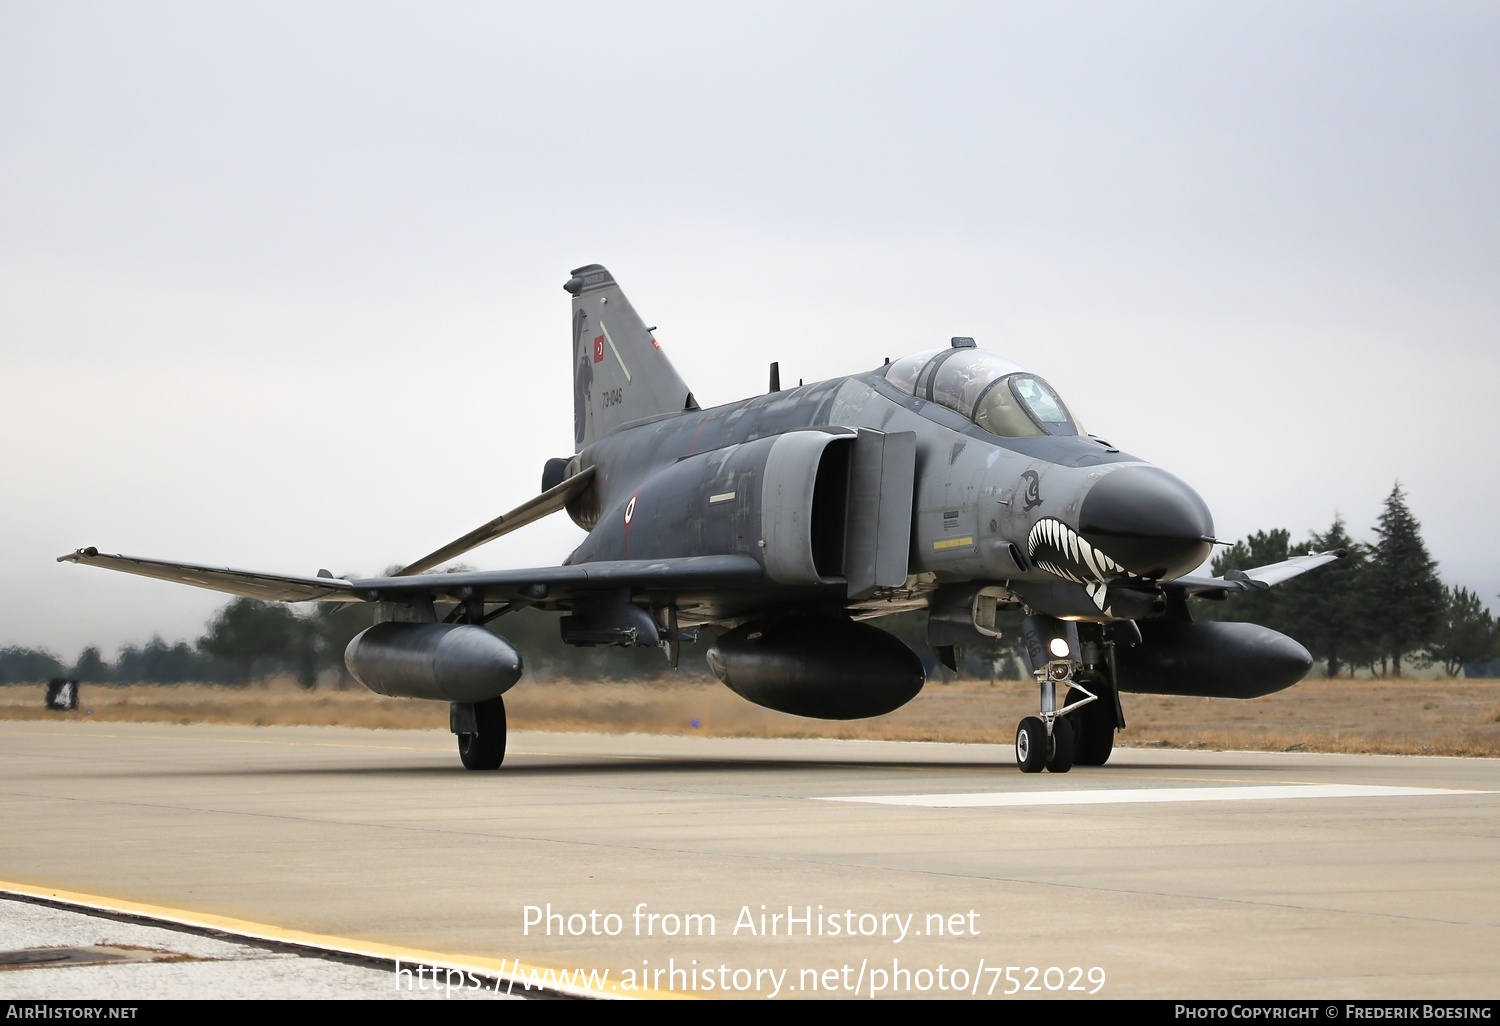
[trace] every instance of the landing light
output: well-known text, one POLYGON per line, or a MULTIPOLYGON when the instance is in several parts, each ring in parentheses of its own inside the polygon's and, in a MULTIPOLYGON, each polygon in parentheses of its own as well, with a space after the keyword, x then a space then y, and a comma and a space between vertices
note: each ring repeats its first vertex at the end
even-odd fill
POLYGON ((1069 646, 1067 640, 1061 637, 1054 637, 1049 643, 1049 648, 1053 656, 1059 658, 1066 658, 1069 654, 1069 646))

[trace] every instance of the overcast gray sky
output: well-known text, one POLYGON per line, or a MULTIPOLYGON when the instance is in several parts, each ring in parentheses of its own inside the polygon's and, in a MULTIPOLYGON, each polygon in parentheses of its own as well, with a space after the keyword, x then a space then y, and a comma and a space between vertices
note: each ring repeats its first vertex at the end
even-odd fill
MULTIPOLYGON (((53 562, 76 546, 284 572, 374 573, 422 554, 534 494, 545 458, 571 453, 567 270, 594 261, 611 268, 705 406, 761 392, 770 359, 790 381, 850 374, 965 333, 1048 377, 1094 432, 1190 481, 1210 503, 1221 538, 1282 526, 1300 538, 1342 516, 1365 539, 1398 478, 1444 576, 1500 607, 1494 483, 1500 320, 1500 7, 1492 3, 816 3, 37 3, 0 0, 0 566, 0 644, 46 645, 68 660, 84 645, 196 638, 222 595, 53 562)), ((556 517, 472 554, 475 566, 539 565, 560 560, 582 534, 556 517)))

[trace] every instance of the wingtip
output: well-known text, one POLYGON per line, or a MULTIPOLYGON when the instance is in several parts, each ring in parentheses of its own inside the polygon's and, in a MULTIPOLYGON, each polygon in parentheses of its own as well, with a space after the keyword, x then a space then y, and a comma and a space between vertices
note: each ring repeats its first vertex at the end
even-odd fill
POLYGON ((84 558, 91 558, 98 555, 98 551, 96 547, 88 546, 57 557, 57 562, 78 562, 84 558))

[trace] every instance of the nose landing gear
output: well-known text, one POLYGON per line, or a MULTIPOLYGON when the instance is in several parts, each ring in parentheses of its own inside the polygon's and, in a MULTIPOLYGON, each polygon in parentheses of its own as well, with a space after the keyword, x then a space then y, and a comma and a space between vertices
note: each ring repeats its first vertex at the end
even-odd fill
POLYGON ((1097 700, 1097 696, 1087 691, 1073 676, 1083 667, 1070 660, 1056 658, 1036 671, 1040 693, 1040 715, 1026 717, 1018 724, 1016 739, 1017 768, 1026 773, 1040 772, 1044 768, 1053 773, 1066 773, 1074 766, 1077 749, 1077 739, 1072 719, 1069 714, 1097 700), (1059 709, 1055 703, 1058 683, 1069 685, 1068 704, 1059 709))
POLYGON ((1040 692, 1040 713, 1021 720, 1017 729, 1015 749, 1018 768, 1024 773, 1036 773, 1045 768, 1054 773, 1066 773, 1074 766, 1078 745, 1072 713, 1097 700, 1097 696, 1078 681, 1084 670, 1076 625, 1050 617, 1032 615, 1023 620, 1022 634, 1040 692), (1066 685, 1068 702, 1062 709, 1057 706, 1058 684, 1066 685))

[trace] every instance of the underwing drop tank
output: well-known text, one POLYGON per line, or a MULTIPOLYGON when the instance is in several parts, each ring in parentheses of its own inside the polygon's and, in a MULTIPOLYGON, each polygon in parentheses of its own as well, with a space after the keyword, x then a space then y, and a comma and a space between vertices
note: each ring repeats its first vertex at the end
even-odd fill
POLYGON ((1287 636, 1256 624, 1237 622, 1164 622, 1140 621, 1141 644, 1117 649, 1118 687, 1123 692, 1220 698, 1254 698, 1280 691, 1300 681, 1312 666, 1312 657, 1302 645, 1287 636))
POLYGON ((875 627, 832 616, 792 616, 774 622, 760 621, 741 626, 720 637, 706 655, 711 669, 726 686, 747 700, 773 710, 807 717, 836 720, 872 717, 890 712, 916 697, 926 680, 919 657, 892 635, 875 627))
POLYGON ((386 622, 374 625, 354 637, 346 648, 345 661, 351 674, 369 690, 388 696, 439 700, 457 703, 480 703, 501 695, 517 682, 522 672, 521 654, 504 639, 481 627, 470 625, 428 624, 386 622))

